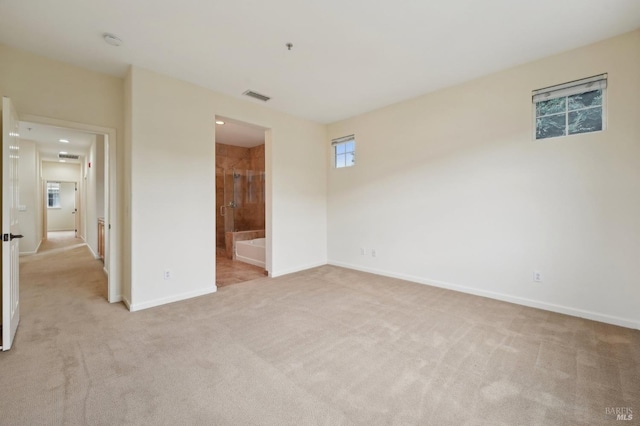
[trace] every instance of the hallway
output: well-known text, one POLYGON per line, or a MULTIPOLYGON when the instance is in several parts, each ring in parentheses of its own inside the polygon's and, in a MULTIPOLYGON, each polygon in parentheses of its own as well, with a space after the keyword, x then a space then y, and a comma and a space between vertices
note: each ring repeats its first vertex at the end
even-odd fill
POLYGON ((41 309, 50 309, 54 311, 61 307, 57 304, 67 305, 80 297, 101 298, 106 302, 107 296, 107 279, 103 271, 104 266, 102 262, 93 258, 88 248, 82 239, 76 238, 73 231, 64 232, 48 232, 48 238, 42 244, 37 254, 20 257, 21 304, 22 320, 28 319, 27 315, 33 310, 37 310, 42 316, 49 315, 41 309))
MULTIPOLYGON (((80 238, 75 238, 75 231, 52 231, 47 233, 47 239, 43 241, 38 250, 38 255, 46 254, 50 254, 51 251, 70 247, 70 246, 85 245, 86 243, 80 238)), ((27 257, 23 257, 21 261, 29 258, 27 257)))

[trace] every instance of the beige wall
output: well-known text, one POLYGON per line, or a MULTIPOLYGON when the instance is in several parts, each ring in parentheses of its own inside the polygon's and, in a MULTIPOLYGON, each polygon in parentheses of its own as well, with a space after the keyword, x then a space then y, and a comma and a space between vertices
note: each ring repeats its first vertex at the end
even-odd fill
POLYGON ((104 161, 105 139, 105 135, 96 135, 95 140, 90 149, 89 155, 84 162, 82 176, 83 189, 82 193, 84 197, 82 204, 84 208, 82 217, 85 221, 83 235, 86 242, 93 253, 94 257, 99 258, 98 253, 98 230, 97 225, 99 217, 104 218, 104 161))
POLYGON ((104 218, 105 214, 105 186, 106 182, 105 177, 105 154, 106 150, 105 137, 104 135, 96 135, 96 145, 95 162, 93 166, 96 180, 96 216, 99 217, 104 218))
POLYGON ((266 258, 271 274, 278 275, 326 263, 326 191, 325 126, 274 111, 252 102, 224 96, 194 85, 134 67, 131 71, 131 139, 131 251, 132 309, 136 310, 215 291, 215 208, 215 116, 219 115, 268 128, 265 147, 267 184, 267 236, 273 246, 273 257, 266 258), (164 269, 172 270, 172 280, 163 280, 164 269))
POLYGON ((38 56, 0 44, 0 61, 3 65, 0 69, 0 87, 4 96, 10 97, 21 116, 28 114, 114 128, 121 134, 124 128, 123 117, 123 79, 83 69, 72 65, 38 56))
POLYGON ((20 186, 19 202, 21 207, 19 214, 20 231, 25 237, 19 241, 20 254, 30 253, 31 254, 35 253, 42 239, 42 229, 41 206, 43 202, 41 195, 39 156, 37 152, 35 142, 26 140, 20 140, 19 180, 20 186))
POLYGON ((355 168, 330 170, 328 196, 328 255, 331 263, 375 272, 639 328, 640 223, 640 30, 615 38, 518 67, 330 125, 329 139, 355 133, 357 148, 355 168), (531 90, 608 72, 608 129, 603 132, 537 141, 533 140, 531 90), (533 270, 542 271, 543 283, 533 283, 533 270), (361 246, 367 249, 367 255, 360 255, 361 246), (377 257, 371 257, 371 249, 376 249, 377 257))
POLYGON ((64 163, 48 161, 42 161, 42 179, 46 182, 46 180, 68 182, 81 182, 81 165, 77 163, 64 163))

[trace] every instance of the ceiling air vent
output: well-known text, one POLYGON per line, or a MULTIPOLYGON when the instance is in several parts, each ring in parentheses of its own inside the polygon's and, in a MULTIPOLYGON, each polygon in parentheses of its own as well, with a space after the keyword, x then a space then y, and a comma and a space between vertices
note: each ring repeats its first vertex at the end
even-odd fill
POLYGON ((72 159, 76 160, 79 159, 79 155, 71 154, 58 154, 59 159, 72 159))
POLYGON ((261 101, 265 102, 271 99, 270 97, 266 96, 256 92, 249 90, 247 90, 242 94, 251 97, 252 97, 261 101))

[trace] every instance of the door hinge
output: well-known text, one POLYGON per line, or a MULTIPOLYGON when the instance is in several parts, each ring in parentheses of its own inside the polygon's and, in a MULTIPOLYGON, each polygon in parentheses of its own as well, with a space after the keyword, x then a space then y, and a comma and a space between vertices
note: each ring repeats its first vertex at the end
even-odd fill
POLYGON ((9 234, 4 234, 3 233, 2 240, 6 242, 9 241, 9 234))

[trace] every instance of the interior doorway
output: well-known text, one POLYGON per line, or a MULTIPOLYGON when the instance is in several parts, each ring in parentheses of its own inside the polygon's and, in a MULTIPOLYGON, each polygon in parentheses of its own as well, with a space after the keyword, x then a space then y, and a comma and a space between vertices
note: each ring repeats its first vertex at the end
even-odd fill
POLYGON ((267 245, 268 238, 266 222, 267 200, 266 193, 266 141, 268 129, 263 127, 216 115, 216 134, 215 139, 216 165, 216 286, 222 287, 267 276, 267 245))
POLYGON ((78 245, 86 245, 95 259, 102 262, 107 284, 106 294, 109 302, 117 302, 122 300, 118 279, 117 234, 112 231, 117 223, 116 165, 116 133, 114 129, 35 116, 21 116, 20 128, 22 155, 27 158, 26 180, 21 180, 21 192, 25 192, 25 202, 21 209, 26 219, 23 226, 35 240, 34 248, 20 254, 37 254, 39 250, 78 245), (73 183, 73 196, 69 196, 69 190, 73 183), (56 237, 48 243, 48 236, 56 237), (37 200, 34 206, 29 199, 37 200), (72 223, 67 217, 72 216, 72 223))

